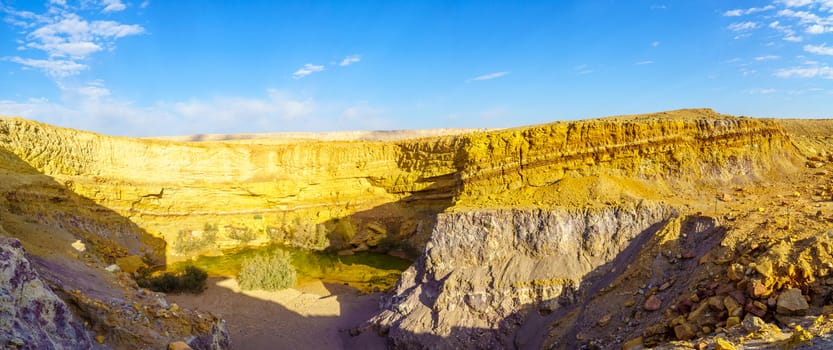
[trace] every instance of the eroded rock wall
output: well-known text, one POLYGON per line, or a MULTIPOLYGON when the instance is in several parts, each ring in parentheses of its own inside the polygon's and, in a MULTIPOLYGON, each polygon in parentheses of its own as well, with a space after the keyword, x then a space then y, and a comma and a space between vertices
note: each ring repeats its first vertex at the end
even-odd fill
POLYGON ((423 256, 403 274, 391 297, 384 302, 383 309, 370 323, 388 333, 393 349, 514 348, 514 330, 523 322, 528 310, 556 311, 561 305, 573 302, 584 278, 615 258, 631 244, 637 236, 675 215, 675 210, 659 204, 647 203, 585 211, 556 209, 502 209, 473 211, 440 215, 437 226, 423 256))

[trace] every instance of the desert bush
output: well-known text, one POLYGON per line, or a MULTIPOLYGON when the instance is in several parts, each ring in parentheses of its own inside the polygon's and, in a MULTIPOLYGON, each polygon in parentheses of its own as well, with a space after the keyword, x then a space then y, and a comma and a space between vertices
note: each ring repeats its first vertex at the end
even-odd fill
POLYGON ((279 250, 274 256, 259 255, 245 259, 242 263, 241 269, 238 278, 241 289, 246 290, 259 289, 273 291, 288 288, 295 284, 297 277, 296 271, 290 260, 290 254, 279 250))
POLYGON ((180 230, 174 242, 174 248, 181 253, 188 253, 201 250, 210 246, 216 241, 217 233, 216 229, 212 230, 205 230, 198 234, 194 234, 194 232, 190 230, 180 230))
POLYGON ((239 228, 237 227, 230 228, 229 237, 236 240, 240 241, 244 243, 248 243, 256 238, 256 232, 248 227, 239 228))
POLYGON ((140 287, 147 288, 156 292, 173 293, 179 293, 186 292, 198 294, 202 292, 206 287, 207 272, 193 266, 187 266, 185 270, 179 273, 166 272, 157 276, 151 276, 146 273, 142 275, 137 279, 137 283, 140 287))

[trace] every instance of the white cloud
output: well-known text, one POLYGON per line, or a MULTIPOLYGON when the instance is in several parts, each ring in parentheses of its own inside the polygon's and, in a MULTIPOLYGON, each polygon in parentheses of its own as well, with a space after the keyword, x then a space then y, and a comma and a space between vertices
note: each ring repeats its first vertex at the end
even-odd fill
POLYGON ((772 88, 761 88, 759 89, 754 89, 748 90, 748 93, 753 94, 771 94, 777 92, 777 90, 772 88))
POLYGON ((293 73, 293 79, 300 79, 313 73, 323 71, 325 68, 321 65, 316 65, 308 63, 304 65, 304 66, 293 73))
POLYGON ((61 101, 51 101, 40 97, 22 101, 0 100, 0 115, 19 116, 30 118, 57 125, 112 134, 147 135, 179 135, 199 133, 254 132, 286 130, 302 125, 306 128, 333 124, 320 122, 310 126, 305 124, 318 107, 312 99, 299 99, 277 90, 267 90, 264 97, 223 96, 210 99, 193 99, 185 101, 167 102, 161 101, 148 106, 138 106, 133 102, 115 98, 102 82, 96 81, 83 86, 59 85, 62 94, 61 101))
POLYGON ((746 9, 736 9, 727 11, 723 13, 723 16, 730 17, 735 17, 745 15, 771 10, 775 8, 773 5, 768 5, 763 7, 754 7, 746 9))
POLYGON ((804 30, 809 34, 823 34, 829 32, 833 32, 833 26, 826 26, 818 24, 814 24, 809 26, 804 30))
POLYGON ((139 7, 143 9, 149 7, 150 3, 150 1, 148 0, 146 0, 142 2, 139 6, 139 7))
POLYGON ((586 64, 582 64, 575 67, 574 68, 577 74, 582 75, 590 74, 594 72, 595 70, 590 67, 590 66, 586 64))
MULTIPOLYGON (((116 40, 125 37, 144 33, 144 28, 139 25, 131 25, 109 20, 88 20, 79 14, 81 10, 66 5, 64 1, 52 1, 48 4, 45 14, 40 14, 3 7, 2 11, 7 14, 6 22, 23 29, 23 40, 18 39, 19 51, 37 50, 47 55, 47 59, 20 56, 4 58, 27 67, 39 69, 52 78, 58 79, 77 74, 90 67, 82 61, 99 51, 114 49, 116 40)), ((100 5, 105 6, 105 11, 116 11, 125 5, 118 0, 105 0, 100 5)))
POLYGON ((120 1, 122 0, 101 0, 101 4, 106 7, 101 11, 105 13, 112 12, 117 12, 122 11, 126 9, 126 5, 125 5, 120 1))
POLYGON ((64 78, 70 76, 79 74, 82 71, 88 69, 88 66, 70 60, 50 59, 45 60, 39 59, 32 59, 15 56, 4 58, 6 60, 20 64, 26 67, 40 69, 52 78, 64 78))
POLYGON ((395 127, 396 123, 394 120, 383 116, 386 111, 382 108, 372 106, 366 102, 362 102, 349 106, 343 110, 337 123, 348 129, 357 130, 376 130, 391 129, 395 127))
POLYGON ((754 60, 757 61, 765 61, 776 60, 780 58, 780 56, 772 55, 763 55, 765 56, 760 56, 754 57, 754 60))
POLYGON ((817 78, 833 79, 833 68, 826 66, 807 66, 805 67, 794 67, 782 69, 775 72, 775 76, 783 78, 790 78, 794 77, 805 78, 817 78))
POLYGON ((361 57, 358 55, 351 55, 353 56, 348 56, 343 59, 339 64, 339 66, 347 66, 360 61, 361 57))
POLYGON ((660 42, 658 41, 653 41, 651 44, 652 47, 658 47, 660 44, 660 42))
POLYGON ((494 79, 502 77, 509 74, 511 72, 504 71, 500 71, 502 72, 497 72, 483 75, 475 77, 475 78, 468 79, 467 82, 476 81, 481 81, 494 79))
POLYGON ((747 21, 743 22, 741 22, 730 24, 727 28, 731 30, 736 32, 749 30, 757 28, 759 25, 757 22, 747 21))
POLYGON ((822 55, 828 55, 833 56, 833 47, 829 47, 825 45, 827 44, 824 44, 820 45, 806 45, 803 47, 804 51, 815 54, 822 55))
POLYGON ((652 64, 655 62, 650 60, 644 60, 646 61, 641 61, 634 63, 637 65, 643 65, 652 64))

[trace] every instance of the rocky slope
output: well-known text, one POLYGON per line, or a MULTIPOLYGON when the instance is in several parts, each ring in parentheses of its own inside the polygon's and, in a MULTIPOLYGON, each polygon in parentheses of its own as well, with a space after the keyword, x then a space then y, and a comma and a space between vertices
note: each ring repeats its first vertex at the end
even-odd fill
MULTIPOLYGON (((827 186, 814 174, 827 164, 831 141, 818 133, 826 129, 795 122, 732 117, 701 109, 418 138, 396 137, 393 141, 282 139, 195 142, 111 137, 61 128, 16 118, 0 118, 0 224, 32 254, 40 273, 57 286, 56 294, 79 308, 75 311, 106 344, 118 347, 142 337, 151 346, 180 338, 215 347, 227 345, 221 321, 210 315, 173 311, 156 297, 137 290, 128 273, 144 263, 164 264, 241 246, 280 243, 309 249, 346 252, 368 250, 408 253, 417 258, 369 327, 386 333, 396 347, 569 347, 597 344, 620 346, 626 339, 604 339, 599 328, 613 335, 646 333, 647 345, 675 340, 674 327, 668 322, 651 334, 646 328, 660 323, 669 299, 689 288, 714 292, 704 281, 722 272, 695 264, 712 247, 742 247, 748 239, 732 233, 726 221, 749 226, 763 212, 770 222, 782 215, 760 210, 765 193, 784 192, 802 178, 808 187, 827 186), (627 302, 637 309, 659 292, 660 307, 642 315, 598 314, 611 302, 627 302), (660 288, 675 275, 698 275, 711 271, 699 279, 660 288), (140 326, 146 317, 165 325, 162 333, 140 326), (128 272, 102 272, 111 263, 128 272), (604 297, 619 289, 632 297, 604 297), (645 267, 677 274, 645 272, 645 267), (749 201, 730 201, 746 193, 749 201), (199 327, 185 329, 191 321, 199 327)), ((783 282, 771 286, 775 294, 798 284, 783 282)), ((820 202, 808 201, 800 208, 808 210, 820 202)))

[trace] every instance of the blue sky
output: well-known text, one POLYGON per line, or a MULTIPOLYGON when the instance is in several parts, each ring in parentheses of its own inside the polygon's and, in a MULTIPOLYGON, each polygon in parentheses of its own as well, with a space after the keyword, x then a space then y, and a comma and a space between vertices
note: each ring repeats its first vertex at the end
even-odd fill
POLYGON ((0 0, 0 115, 17 115, 59 125, 117 135, 143 136, 176 134, 466 127, 501 127, 693 107, 710 107, 722 113, 755 116, 800 117, 833 117, 833 0, 699 1, 476 1, 340 1, 326 2, 256 1, 68 0, 33 1, 0 0))

